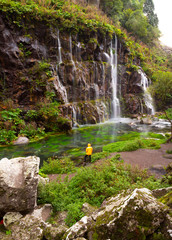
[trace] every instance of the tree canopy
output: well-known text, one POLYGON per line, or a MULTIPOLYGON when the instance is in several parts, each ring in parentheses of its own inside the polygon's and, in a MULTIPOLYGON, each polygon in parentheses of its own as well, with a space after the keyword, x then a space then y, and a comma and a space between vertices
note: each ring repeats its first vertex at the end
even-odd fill
POLYGON ((152 0, 102 0, 101 2, 101 6, 103 10, 114 22, 115 25, 120 25, 123 27, 137 39, 147 44, 151 44, 160 37, 160 32, 158 28, 158 18, 156 14, 154 12, 154 5, 152 0))

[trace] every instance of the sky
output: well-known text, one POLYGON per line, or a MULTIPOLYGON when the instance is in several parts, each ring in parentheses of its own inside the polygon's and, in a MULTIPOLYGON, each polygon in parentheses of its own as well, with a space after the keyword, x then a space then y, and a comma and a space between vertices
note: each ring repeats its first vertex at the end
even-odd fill
POLYGON ((155 11, 153 12, 157 13, 159 21, 159 28, 162 34, 162 36, 160 39, 161 43, 170 47, 172 47, 172 0, 153 0, 155 9, 155 11))

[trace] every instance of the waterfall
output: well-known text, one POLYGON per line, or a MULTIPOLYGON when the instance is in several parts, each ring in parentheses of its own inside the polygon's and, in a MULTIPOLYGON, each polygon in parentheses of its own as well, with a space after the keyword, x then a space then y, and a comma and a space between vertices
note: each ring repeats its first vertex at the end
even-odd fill
POLYGON ((57 60, 59 60, 59 64, 63 63, 62 62, 62 58, 61 49, 61 44, 59 35, 59 31, 58 29, 57 34, 58 48, 58 55, 59 59, 57 60))
POLYGON ((120 103, 118 98, 117 97, 117 38, 115 35, 115 49, 113 49, 113 45, 111 41, 111 50, 110 55, 111 65, 111 69, 112 85, 113 98, 112 100, 113 116, 114 118, 119 117, 120 117, 120 103), (114 52, 115 50, 115 54, 114 52))
POLYGON ((147 77, 145 73, 143 73, 143 71, 139 69, 138 71, 141 76, 141 85, 143 89, 144 93, 144 101, 147 108, 149 114, 150 113, 152 115, 156 114, 155 113, 155 110, 153 104, 153 100, 150 94, 147 89, 149 86, 149 82, 147 77))
POLYGON ((75 62, 73 61, 72 48, 72 38, 70 34, 69 41, 69 49, 70 51, 71 61, 74 67, 74 72, 76 69, 75 62))
POLYGON ((99 89, 98 85, 94 83, 93 88, 94 86, 95 94, 95 107, 96 107, 99 120, 100 123, 101 121, 100 114, 101 116, 100 111, 98 104, 99 98, 99 89))
POLYGON ((59 76, 57 75, 54 80, 54 82, 53 80, 54 86, 57 91, 58 92, 59 92, 64 103, 68 103, 67 93, 66 89, 62 84, 59 79, 59 76))
POLYGON ((73 60, 72 45, 72 38, 70 34, 69 39, 69 45, 70 57, 71 59, 70 60, 73 66, 72 68, 72 72, 73 78, 72 77, 73 85, 73 94, 72 92, 73 96, 73 102, 77 101, 76 100, 76 85, 75 87, 76 83, 76 80, 75 82, 76 76, 76 66, 74 61, 73 60))
POLYGON ((72 107, 72 118, 74 122, 77 122, 77 115, 74 104, 72 107))

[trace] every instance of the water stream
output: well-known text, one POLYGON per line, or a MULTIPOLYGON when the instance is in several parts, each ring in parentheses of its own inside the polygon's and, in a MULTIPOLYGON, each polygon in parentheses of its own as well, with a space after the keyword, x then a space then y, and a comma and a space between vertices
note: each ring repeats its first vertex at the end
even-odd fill
POLYGON ((59 35, 59 31, 58 29, 57 34, 58 48, 58 58, 59 56, 58 63, 61 64, 62 63, 62 59, 61 48, 61 44, 59 35))
POLYGON ((113 118, 117 118, 120 117, 120 104, 119 100, 117 96, 117 38, 115 35, 115 48, 113 48, 113 44, 111 42, 111 55, 110 53, 111 61, 111 70, 112 82, 113 98, 112 102, 113 112, 113 118))
MULTIPOLYGON (((143 89, 144 93, 144 101, 147 108, 148 114, 154 115, 155 114, 155 110, 153 104, 153 100, 150 94, 147 89, 148 89, 149 85, 149 82, 147 77, 145 73, 142 72, 144 71, 139 70, 139 72, 141 76, 141 85, 143 89)), ((142 112, 143 114, 143 109, 142 112)))

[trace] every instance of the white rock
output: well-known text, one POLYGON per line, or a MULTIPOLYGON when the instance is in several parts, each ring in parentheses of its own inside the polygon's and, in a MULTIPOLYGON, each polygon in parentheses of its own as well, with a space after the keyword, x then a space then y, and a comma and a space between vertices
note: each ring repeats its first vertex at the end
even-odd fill
POLYGON ((40 159, 34 155, 29 157, 23 157, 15 158, 10 160, 5 158, 0 161, 0 213, 9 212, 13 212, 13 211, 17 212, 28 211, 33 210, 36 205, 37 199, 38 172, 39 170, 40 159))
POLYGON ((29 143, 29 139, 26 137, 18 137, 18 139, 12 143, 15 145, 21 145, 28 144, 29 143))

